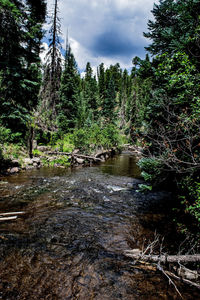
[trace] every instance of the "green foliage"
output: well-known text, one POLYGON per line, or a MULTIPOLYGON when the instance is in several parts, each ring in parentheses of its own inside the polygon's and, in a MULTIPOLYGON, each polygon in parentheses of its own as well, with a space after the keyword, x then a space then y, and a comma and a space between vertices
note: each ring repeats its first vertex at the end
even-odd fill
POLYGON ((135 191, 137 192, 139 192, 143 193, 149 191, 153 190, 152 189, 152 186, 151 185, 143 184, 139 184, 139 189, 135 191))
POLYGON ((37 149, 34 149, 32 152, 33 156, 37 157, 38 156, 44 156, 44 153, 41 151, 37 149))
POLYGON ((114 75, 113 75, 111 70, 109 69, 107 69, 105 74, 106 84, 106 89, 104 93, 105 95, 105 97, 102 102, 102 115, 106 123, 114 123, 114 122, 116 118, 115 108, 116 106, 116 87, 114 79, 114 75))
POLYGON ((0 142, 3 143, 7 142, 9 139, 9 135, 11 134, 11 130, 6 128, 2 126, 0 126, 0 142))
POLYGON ((103 128, 101 128, 98 124, 94 124, 90 127, 78 129, 75 129, 73 135, 73 141, 76 149, 77 148, 83 150, 81 151, 91 152, 96 150, 100 147, 101 148, 102 147, 106 149, 116 146, 120 146, 121 142, 122 141, 121 136, 118 130, 114 125, 110 124, 103 128))
POLYGON ((15 159, 20 159, 24 157, 27 157, 27 153, 25 149, 23 148, 21 144, 16 144, 11 143, 7 144, 4 144, 3 147, 3 153, 4 159, 12 159, 10 160, 15 159))
POLYGON ((52 167, 56 165, 64 166, 66 167, 70 166, 69 158, 65 156, 64 156, 62 157, 61 157, 49 162, 49 165, 52 167))
POLYGON ((0 119, 3 125, 15 132, 21 132, 25 138, 26 130, 26 117, 37 104, 38 94, 40 86, 40 75, 39 64, 40 60, 39 56, 41 40, 43 35, 42 26, 42 22, 44 22, 46 10, 46 5, 43 0, 35 1, 13 1, 5 0, 0 2, 0 65, 1 69, 0 90, 0 119))
POLYGON ((199 74, 200 66, 198 58, 200 54, 199 41, 199 16, 200 12, 199 1, 195 0, 185 0, 181 1, 169 0, 160 0, 158 4, 155 4, 153 10, 154 20, 148 22, 148 26, 149 32, 144 34, 146 37, 151 39, 151 45, 147 48, 154 56, 151 62, 147 56, 144 61, 137 57, 133 59, 134 66, 131 74, 133 85, 132 91, 134 96, 127 101, 127 114, 130 121, 130 135, 134 141, 138 138, 146 153, 151 158, 145 158, 139 161, 139 165, 142 170, 142 174, 145 180, 154 186, 162 182, 169 183, 172 188, 180 195, 180 199, 185 208, 185 212, 192 217, 198 227, 200 223, 200 186, 197 174, 199 174, 200 158, 199 148, 200 144, 199 130, 200 124, 199 116, 200 110, 200 72, 199 74))
POLYGON ((79 94, 80 90, 80 75, 79 75, 76 62, 70 46, 66 49, 65 60, 65 65, 64 70, 62 74, 60 92, 60 100, 57 106, 58 116, 58 123, 60 127, 64 133, 68 132, 75 127, 77 120, 77 112, 78 106, 77 108, 79 94))
POLYGON ((73 135, 71 134, 64 134, 66 135, 62 136, 62 139, 58 139, 55 144, 54 147, 56 149, 57 149, 62 152, 66 152, 71 153, 74 149, 73 139, 73 135))
POLYGON ((200 182, 195 182, 194 184, 194 188, 192 189, 191 187, 191 193, 195 200, 194 200, 193 204, 188 207, 188 210, 190 214, 194 216, 196 220, 200 223, 200 182))
POLYGON ((0 166, 1 164, 1 163, 3 159, 3 153, 1 147, 0 148, 0 166))
POLYGON ((197 224, 200 228, 200 180, 199 176, 194 177, 190 176, 184 176, 186 177, 182 178, 179 184, 179 198, 184 208, 186 213, 193 217, 193 222, 197 224))
POLYGON ((155 4, 152 12, 154 16, 154 20, 148 22, 148 26, 149 32, 144 34, 144 35, 152 41, 151 45, 145 48, 153 54, 162 54, 166 52, 171 55, 176 51, 183 51, 198 57, 199 53, 198 37, 196 35, 196 31, 198 27, 200 10, 199 5, 199 1, 195 0, 183 0, 179 1, 171 0, 160 0, 160 4, 155 4))
POLYGON ((197 94, 199 94, 199 88, 198 84, 199 80, 199 75, 195 66, 191 61, 186 53, 182 52, 176 52, 171 56, 164 54, 159 57, 160 62, 155 72, 155 75, 159 84, 162 82, 164 88, 170 97, 175 96, 175 100, 174 100, 176 104, 183 104, 189 102, 188 104, 190 105, 191 97, 193 97, 197 94))
POLYGON ((43 166, 50 167, 62 167, 60 166, 65 167, 69 167, 70 165, 69 157, 67 156, 61 156, 63 157, 59 157, 55 159, 49 161, 48 159, 44 157, 42 158, 42 162, 43 166))
POLYGON ((22 143, 21 135, 22 137, 22 133, 19 132, 13 133, 12 132, 9 128, 6 128, 2 126, 0 126, 0 143, 4 144, 5 143, 19 142, 18 143, 21 141, 22 143))
POLYGON ((142 171, 141 174, 145 180, 146 181, 154 185, 155 185, 161 182, 166 177, 163 177, 163 165, 160 161, 155 158, 143 158, 139 160, 138 165, 142 171))

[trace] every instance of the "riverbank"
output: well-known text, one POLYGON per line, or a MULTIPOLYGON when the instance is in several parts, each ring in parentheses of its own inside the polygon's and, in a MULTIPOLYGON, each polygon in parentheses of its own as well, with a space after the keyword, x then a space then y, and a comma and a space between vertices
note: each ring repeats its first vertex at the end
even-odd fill
POLYGON ((113 147, 109 149, 102 149, 97 151, 90 154, 81 152, 77 149, 71 152, 62 152, 54 149, 48 146, 38 146, 34 151, 35 157, 29 158, 26 150, 22 149, 19 150, 19 157, 13 159, 12 152, 6 159, 2 159, 0 174, 6 175, 18 173, 25 170, 30 170, 36 168, 46 167, 46 166, 50 167, 61 168, 73 167, 88 166, 102 162, 106 161, 109 158, 115 155, 120 153, 121 149, 116 147, 113 147))

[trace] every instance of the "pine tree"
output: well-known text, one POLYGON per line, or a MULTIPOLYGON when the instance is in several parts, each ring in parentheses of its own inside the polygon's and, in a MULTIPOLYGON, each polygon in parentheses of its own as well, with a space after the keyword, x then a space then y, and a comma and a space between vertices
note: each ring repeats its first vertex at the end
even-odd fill
POLYGON ((37 105, 38 101, 38 97, 41 81, 41 73, 40 56, 39 58, 40 53, 41 41, 43 37, 43 31, 42 27, 45 20, 46 14, 46 5, 44 0, 27 0, 28 7, 27 8, 27 13, 28 17, 26 25, 26 29, 27 33, 25 37, 26 46, 25 51, 26 60, 27 62, 25 75, 27 86, 27 98, 30 112, 37 105))
POLYGON ((200 6, 198 0, 160 0, 160 4, 155 4, 152 12, 154 16, 154 21, 149 21, 148 26, 149 32, 144 34, 145 37, 150 38, 152 42, 150 46, 146 47, 147 50, 154 55, 162 54, 166 52, 172 54, 178 51, 183 51, 192 56, 199 57, 200 53, 199 40, 199 24, 200 6))
POLYGON ((120 108, 120 128, 124 128, 127 119, 126 114, 126 105, 130 102, 128 101, 130 96, 129 93, 129 78, 128 71, 125 69, 123 72, 121 81, 120 98, 120 104, 119 102, 120 108))
POLYGON ((104 101, 105 97, 106 90, 105 77, 105 70, 104 65, 105 64, 101 63, 98 68, 97 70, 98 82, 98 86, 100 99, 101 103, 104 101))
MULTIPOLYGON (((19 131, 25 134, 27 121, 29 117, 30 112, 37 103, 37 94, 39 89, 40 81, 37 62, 39 62, 39 50, 43 33, 42 26, 45 16, 45 3, 43 3, 42 17, 38 18, 36 15, 33 19, 34 9, 28 1, 12 1, 6 0, 0 2, 0 72, 1 76, 0 85, 0 95, 1 99, 0 104, 0 108, 1 114, 0 118, 3 125, 8 127, 15 131, 19 131), (36 51, 32 46, 30 51, 30 45, 35 45, 36 51)), ((38 1, 38 5, 42 3, 44 1, 38 1)))
POLYGON ((58 111, 59 126, 63 132, 67 132, 74 128, 76 124, 77 120, 78 101, 80 90, 80 76, 77 69, 77 65, 73 54, 71 50, 71 47, 67 45, 65 56, 65 64, 64 69, 62 74, 60 92, 60 102, 57 107, 58 111))
POLYGON ((109 123, 114 123, 114 122, 116 118, 115 108, 116 106, 116 95, 115 84, 111 71, 108 69, 107 68, 105 75, 106 89, 105 94, 105 98, 103 99, 102 108, 102 115, 106 122, 109 123))
POLYGON ((90 121, 98 120, 97 119, 98 99, 98 88, 96 78, 97 77, 93 76, 93 72, 90 63, 88 62, 86 66, 85 74, 85 78, 83 80, 83 93, 85 100, 85 101, 87 104, 88 111, 88 115, 90 115, 91 119, 90 121))

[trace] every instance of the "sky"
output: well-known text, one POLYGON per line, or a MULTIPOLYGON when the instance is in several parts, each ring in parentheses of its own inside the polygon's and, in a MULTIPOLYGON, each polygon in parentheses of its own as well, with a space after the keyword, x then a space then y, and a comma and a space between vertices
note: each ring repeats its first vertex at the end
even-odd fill
MULTIPOLYGON (((69 41, 78 66, 81 72, 83 72, 88 61, 94 69, 102 62, 108 67, 119 62, 121 67, 129 69, 132 67, 132 61, 133 57, 138 56, 144 58, 146 53, 144 47, 148 45, 149 41, 143 37, 143 32, 147 30, 147 23, 149 19, 154 19, 151 12, 154 3, 158 2, 158 0, 58 0, 59 10, 59 16, 62 24, 61 28, 63 36, 63 40, 66 40, 68 30, 69 41)), ((47 0, 47 4, 49 15, 52 13, 55 0, 47 0)), ((64 41, 62 46, 65 47, 64 41)), ((49 27, 46 24, 46 29, 49 27)), ((42 54, 43 58, 45 53, 42 54)), ((47 44, 45 45, 47 49, 47 44)))

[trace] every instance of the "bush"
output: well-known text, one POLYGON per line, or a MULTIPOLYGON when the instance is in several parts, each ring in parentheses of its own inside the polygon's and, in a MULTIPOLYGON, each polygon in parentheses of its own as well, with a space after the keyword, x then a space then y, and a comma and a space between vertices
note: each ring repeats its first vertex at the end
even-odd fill
POLYGON ((19 143, 22 143, 22 133, 16 132, 17 133, 12 133, 10 129, 6 128, 7 127, 0 126, 0 143, 17 143, 15 142, 19 143))
POLYGON ((4 143, 8 141, 11 134, 11 130, 6 128, 2 126, 0 126, 0 142, 3 143, 4 143))
POLYGON ((184 205, 185 212, 191 216, 192 216, 195 221, 198 225, 200 228, 200 177, 196 175, 196 178, 192 178, 192 176, 188 176, 181 180, 181 181, 179 185, 179 199, 181 200, 181 204, 184 205))
POLYGON ((158 160, 154 158, 143 158, 139 160, 138 165, 142 171, 141 174, 145 180, 153 185, 156 185, 160 183, 166 179, 165 172, 163 171, 163 167, 162 163, 158 160))
POLYGON ((117 146, 118 147, 124 143, 124 136, 121 135, 117 127, 111 124, 107 125, 106 127, 102 128, 96 123, 90 126, 81 128, 80 129, 76 128, 74 129, 73 133, 69 133, 62 135, 55 134, 51 136, 51 141, 49 142, 51 146, 59 151, 63 152, 67 152, 71 153, 75 148, 87 153, 91 153, 95 151, 102 146, 105 150, 106 149, 117 146))
POLYGON ((65 135, 61 138, 56 141, 53 147, 55 149, 57 149, 62 152, 69 152, 69 153, 73 151, 75 147, 73 143, 73 138, 72 134, 67 134, 65 135))
POLYGON ((120 134, 118 130, 115 126, 111 124, 106 126, 105 128, 101 128, 98 124, 94 124, 90 127, 78 129, 75 129, 73 135, 73 142, 75 146, 75 148, 78 148, 84 151, 88 151, 91 152, 95 150, 99 147, 102 147, 106 149, 122 144, 122 139, 120 134))
POLYGON ((75 148, 78 148, 84 151, 90 150, 89 149, 90 145, 90 141, 91 137, 90 136, 91 130, 88 128, 89 129, 83 128, 79 129, 75 129, 73 135, 73 142, 75 146, 75 148))

